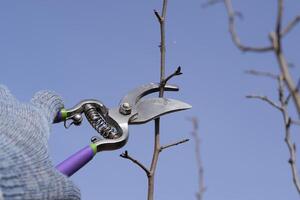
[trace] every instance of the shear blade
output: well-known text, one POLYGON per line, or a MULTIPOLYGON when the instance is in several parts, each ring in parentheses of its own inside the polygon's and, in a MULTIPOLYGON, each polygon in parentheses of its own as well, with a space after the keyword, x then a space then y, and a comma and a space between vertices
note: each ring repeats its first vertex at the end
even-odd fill
POLYGON ((172 112, 175 112, 183 110, 190 109, 192 106, 188 104, 178 100, 163 98, 148 98, 150 99, 145 99, 140 101, 136 106, 137 111, 137 115, 133 119, 129 121, 129 123, 134 124, 136 124, 145 123, 158 117, 172 112))
MULTIPOLYGON (((124 97, 122 99, 120 102, 120 106, 121 105, 126 102, 127 104, 128 102, 131 106, 135 106, 138 101, 143 97, 149 94, 157 92, 160 90, 160 84, 156 83, 150 83, 143 85, 131 91, 124 97)), ((177 91, 179 90, 178 86, 168 84, 164 86, 164 90, 167 91, 177 91)))

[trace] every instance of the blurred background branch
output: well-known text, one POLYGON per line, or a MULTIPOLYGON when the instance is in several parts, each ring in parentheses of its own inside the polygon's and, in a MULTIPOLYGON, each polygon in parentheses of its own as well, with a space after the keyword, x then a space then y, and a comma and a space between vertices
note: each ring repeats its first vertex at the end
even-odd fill
POLYGON ((289 102, 291 98, 293 102, 293 107, 296 111, 299 119, 300 113, 300 95, 298 89, 298 83, 296 86, 289 69, 289 64, 283 52, 282 39, 299 23, 300 19, 299 15, 295 17, 283 28, 284 25, 282 24, 284 12, 284 0, 277 0, 277 8, 276 21, 274 31, 268 34, 271 44, 263 46, 257 47, 245 45, 241 42, 237 32, 236 31, 236 27, 235 20, 237 12, 233 8, 231 0, 225 0, 221 1, 211 0, 204 5, 209 6, 218 3, 224 3, 227 12, 229 32, 233 42, 237 48, 244 52, 255 52, 259 53, 266 52, 273 52, 276 58, 280 72, 279 76, 269 72, 264 72, 253 70, 246 71, 247 73, 258 76, 263 76, 278 80, 278 84, 279 104, 266 96, 256 95, 248 95, 247 98, 253 98, 261 100, 267 103, 282 112, 285 129, 285 141, 288 147, 290 155, 289 163, 291 167, 293 182, 299 194, 300 194, 300 189, 299 176, 296 163, 296 145, 293 141, 291 136, 290 129, 293 120, 288 112, 289 102), (288 94, 286 97, 284 91, 286 87, 288 94))
POLYGON ((195 117, 194 117, 187 119, 192 122, 193 129, 191 132, 191 134, 195 144, 195 155, 197 168, 198 178, 198 191, 196 194, 196 196, 197 200, 203 200, 203 196, 206 190, 205 184, 204 181, 204 169, 201 154, 201 148, 200 150, 201 145, 201 141, 199 136, 198 123, 198 119, 195 117))

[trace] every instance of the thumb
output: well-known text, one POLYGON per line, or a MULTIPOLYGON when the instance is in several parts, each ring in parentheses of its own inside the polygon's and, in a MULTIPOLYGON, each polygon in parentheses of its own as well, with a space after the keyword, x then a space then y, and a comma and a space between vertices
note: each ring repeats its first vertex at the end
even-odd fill
POLYGON ((49 124, 52 123, 53 120, 57 112, 64 107, 63 101, 61 97, 57 94, 55 92, 49 91, 40 91, 36 93, 31 100, 31 103, 35 106, 43 111, 45 113, 43 113, 47 120, 49 124))

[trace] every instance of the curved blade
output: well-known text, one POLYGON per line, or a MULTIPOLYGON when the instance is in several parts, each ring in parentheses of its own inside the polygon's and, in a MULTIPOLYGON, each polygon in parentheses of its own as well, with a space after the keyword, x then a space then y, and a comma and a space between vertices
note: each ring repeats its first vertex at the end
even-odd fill
MULTIPOLYGON (((131 91, 125 96, 124 96, 120 102, 120 106, 121 105, 126 102, 127 104, 128 102, 130 106, 135 107, 137 102, 143 97, 149 94, 156 92, 158 92, 160 88, 160 84, 156 83, 150 83, 141 86, 131 91)), ((178 86, 166 84, 164 88, 165 91, 177 91, 179 90, 178 86)))
POLYGON ((159 117, 162 115, 183 110, 190 109, 192 106, 188 104, 178 100, 162 98, 150 98, 148 99, 144 99, 137 103, 136 107, 137 111, 137 115, 128 122, 131 124, 136 124, 145 123, 149 121, 159 117))

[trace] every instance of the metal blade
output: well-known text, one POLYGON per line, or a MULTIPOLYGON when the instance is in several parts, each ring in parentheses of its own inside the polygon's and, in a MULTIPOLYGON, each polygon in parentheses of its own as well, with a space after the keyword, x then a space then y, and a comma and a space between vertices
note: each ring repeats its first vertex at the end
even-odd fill
POLYGON ((145 123, 149 121, 159 117, 166 114, 183 110, 190 109, 192 106, 188 104, 178 100, 162 98, 148 98, 150 99, 145 99, 140 101, 136 106, 138 114, 132 118, 129 122, 131 124, 136 124, 145 123))
MULTIPOLYGON (((148 83, 150 84, 146 84, 134 89, 135 90, 130 91, 126 96, 124 96, 120 102, 120 106, 121 105, 124 103, 128 103, 130 106, 135 107, 137 102, 143 97, 147 95, 152 93, 157 92, 160 90, 160 85, 157 83, 148 83)), ((179 90, 178 86, 168 84, 164 86, 164 90, 167 91, 177 91, 179 90)))

